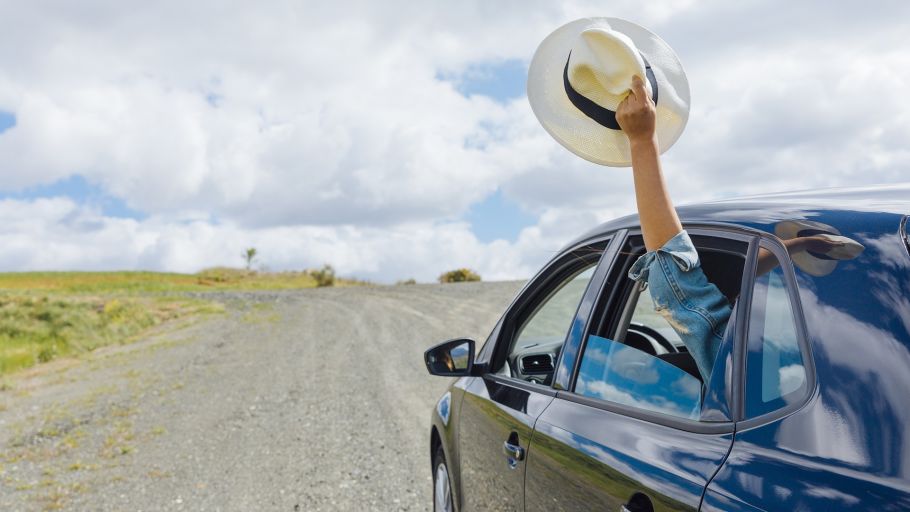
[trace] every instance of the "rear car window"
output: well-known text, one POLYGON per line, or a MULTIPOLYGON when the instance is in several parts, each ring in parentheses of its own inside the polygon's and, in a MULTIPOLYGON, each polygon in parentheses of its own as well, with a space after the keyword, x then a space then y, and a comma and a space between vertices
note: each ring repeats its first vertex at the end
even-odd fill
POLYGON ((779 264, 774 269, 762 276, 756 277, 751 308, 746 369, 746 390, 745 411, 747 417, 752 418, 774 411, 802 398, 807 390, 807 374, 800 346, 794 311, 783 270, 779 264))

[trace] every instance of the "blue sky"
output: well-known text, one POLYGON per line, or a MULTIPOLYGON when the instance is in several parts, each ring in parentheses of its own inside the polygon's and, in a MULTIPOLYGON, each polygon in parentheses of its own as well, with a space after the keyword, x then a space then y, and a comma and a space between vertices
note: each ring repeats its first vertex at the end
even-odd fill
POLYGON ((523 97, 526 90, 527 62, 515 59, 476 64, 469 66, 464 72, 457 76, 441 74, 436 75, 441 79, 453 82, 459 92, 466 96, 477 94, 487 96, 502 102, 523 97))
MULTIPOLYGON (((46 184, 37 185, 18 190, 0 190, 0 200, 7 199, 32 200, 43 198, 63 197, 68 198, 80 205, 99 209, 103 216, 115 218, 129 218, 141 220, 148 216, 140 212, 129 208, 123 200, 107 193, 102 187, 89 183, 82 175, 74 174, 69 177, 46 184)), ((0 135, 16 127, 17 121, 16 115, 12 112, 0 110, 0 135)))
POLYGON ((522 228, 535 225, 538 218, 526 212, 518 205, 504 196, 501 190, 496 191, 481 202, 473 204, 465 218, 470 223, 472 232, 482 243, 488 243, 498 239, 502 239, 514 242, 522 228))
POLYGON ((45 185, 40 185, 13 192, 0 192, 0 199, 10 199, 31 200, 42 198, 64 197, 71 199, 79 205, 99 209, 103 216, 114 218, 127 218, 142 220, 149 217, 142 212, 129 208, 123 200, 107 193, 102 187, 90 183, 82 176, 77 174, 45 185))
MULTIPOLYGON (((453 82, 460 93, 466 96, 483 95, 503 103, 523 97, 526 89, 527 64, 519 60, 507 60, 470 66, 461 76, 453 77, 439 75, 441 79, 453 82)), ((502 239, 514 242, 521 229, 534 225, 538 220, 535 216, 523 210, 516 202, 509 199, 502 193, 500 188, 483 200, 472 205, 465 218, 470 223, 473 233, 481 242, 488 243, 498 239, 502 239)))
POLYGON ((6 111, 0 110, 0 134, 12 128, 16 125, 16 118, 14 114, 6 111))

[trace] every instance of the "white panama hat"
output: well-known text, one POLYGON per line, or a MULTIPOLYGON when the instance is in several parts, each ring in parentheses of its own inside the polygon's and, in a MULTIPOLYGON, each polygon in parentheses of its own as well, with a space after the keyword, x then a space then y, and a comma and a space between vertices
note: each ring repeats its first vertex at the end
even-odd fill
POLYGON ((656 104, 656 129, 660 153, 664 152, 674 144, 684 130, 688 117, 690 100, 688 81, 678 57, 662 39, 635 23, 615 18, 582 18, 562 26, 545 38, 536 51, 530 65, 527 86, 528 99, 536 116, 545 129, 560 143, 574 153, 594 163, 617 167, 631 166, 630 143, 615 121, 615 110, 630 90, 633 76, 638 75, 645 80, 647 88, 656 104))
POLYGON ((817 221, 801 220, 779 222, 775 227, 775 234, 782 240, 813 236, 818 236, 824 238, 830 242, 838 244, 823 254, 805 251, 790 255, 791 259, 797 267, 809 274, 818 277, 826 276, 834 271, 839 261, 857 258, 866 248, 857 241, 844 236, 834 227, 817 221))

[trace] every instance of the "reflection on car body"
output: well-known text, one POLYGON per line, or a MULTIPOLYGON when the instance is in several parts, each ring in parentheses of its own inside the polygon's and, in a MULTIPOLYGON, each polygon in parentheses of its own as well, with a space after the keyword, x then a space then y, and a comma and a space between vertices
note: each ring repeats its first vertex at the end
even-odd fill
POLYGON ((644 251, 636 216, 608 222, 570 244, 526 284, 478 352, 448 353, 454 344, 427 351, 430 373, 456 376, 441 406, 433 411, 430 450, 437 489, 446 488, 451 499, 435 501, 436 509, 472 510, 910 510, 910 411, 906 397, 910 382, 910 261, 906 216, 910 211, 910 185, 870 189, 791 194, 684 207, 678 210, 697 250, 706 275, 728 298, 734 309, 706 383, 668 320, 651 306, 648 290, 626 277, 631 265, 644 251), (838 251, 790 258, 782 242, 789 237, 820 235, 838 243, 838 251), (761 247, 776 258, 771 271, 756 272, 756 253, 761 247), (429 363, 445 354, 458 360, 454 371, 440 372, 429 363))

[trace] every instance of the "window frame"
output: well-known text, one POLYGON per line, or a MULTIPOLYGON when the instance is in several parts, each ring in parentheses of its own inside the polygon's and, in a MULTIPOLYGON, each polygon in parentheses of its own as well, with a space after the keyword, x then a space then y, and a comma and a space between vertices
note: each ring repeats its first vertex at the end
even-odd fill
POLYGON ((482 349, 481 356, 485 365, 484 377, 539 392, 555 395, 553 387, 562 357, 566 347, 566 342, 579 319, 590 306, 586 306, 586 299, 593 290, 602 287, 602 271, 603 261, 616 239, 614 233, 608 233, 604 235, 584 240, 563 251, 546 265, 517 295, 504 314, 488 341, 495 341, 489 351, 482 349), (559 356, 554 363, 554 375, 550 385, 536 384, 509 376, 494 373, 494 367, 497 371, 507 357, 513 341, 526 320, 538 310, 557 288, 564 284, 566 279, 592 261, 594 272, 571 319, 559 356), (583 253, 599 247, 599 254, 583 253))
POLYGON ((910 223, 907 221, 910 220, 910 215, 905 215, 901 220, 899 229, 900 235, 902 239, 909 256, 910 254, 910 223))
POLYGON ((752 278, 747 297, 741 296, 747 300, 741 305, 745 319, 742 335, 737 340, 737 345, 734 349, 734 381, 738 384, 735 388, 735 415, 737 419, 737 428, 746 429, 770 423, 789 415, 805 406, 817 393, 817 376, 800 296, 798 283, 792 262, 786 249, 778 239, 766 233, 762 233, 755 247, 751 260, 747 261, 747 271, 752 278), (745 411, 747 372, 747 359, 753 296, 757 263, 757 255, 759 246, 768 250, 777 258, 784 277, 784 281, 794 320, 798 343, 806 376, 806 388, 801 398, 787 405, 752 418, 746 418, 745 411))
MULTIPOLYGON (((606 272, 611 277, 600 284, 592 314, 599 315, 599 320, 588 322, 583 331, 570 376, 568 389, 561 389, 555 394, 558 398, 688 432, 710 434, 725 434, 734 432, 740 420, 743 396, 742 380, 743 376, 738 356, 744 346, 748 332, 748 313, 750 308, 741 303, 737 308, 733 336, 733 364, 731 379, 727 384, 730 388, 730 396, 733 402, 729 406, 734 417, 730 421, 716 422, 707 422, 682 418, 577 394, 573 392, 588 336, 596 332, 610 331, 615 330, 623 311, 616 312, 616 307, 625 308, 629 296, 628 283, 624 285, 622 278, 637 258, 637 254, 622 258, 614 258, 606 272), (610 278, 614 280, 612 286, 608 286, 610 278)), ((747 295, 750 307, 754 276, 755 262, 760 241, 766 233, 742 226, 719 223, 686 223, 682 226, 692 236, 713 237, 747 243, 741 288, 748 292, 740 295, 740 301, 747 295)), ((619 247, 625 247, 630 237, 643 236, 640 228, 628 230, 612 241, 619 247)), ((786 258, 788 270, 792 274, 792 266, 786 258)), ((804 324, 800 309, 798 323, 804 324)))

